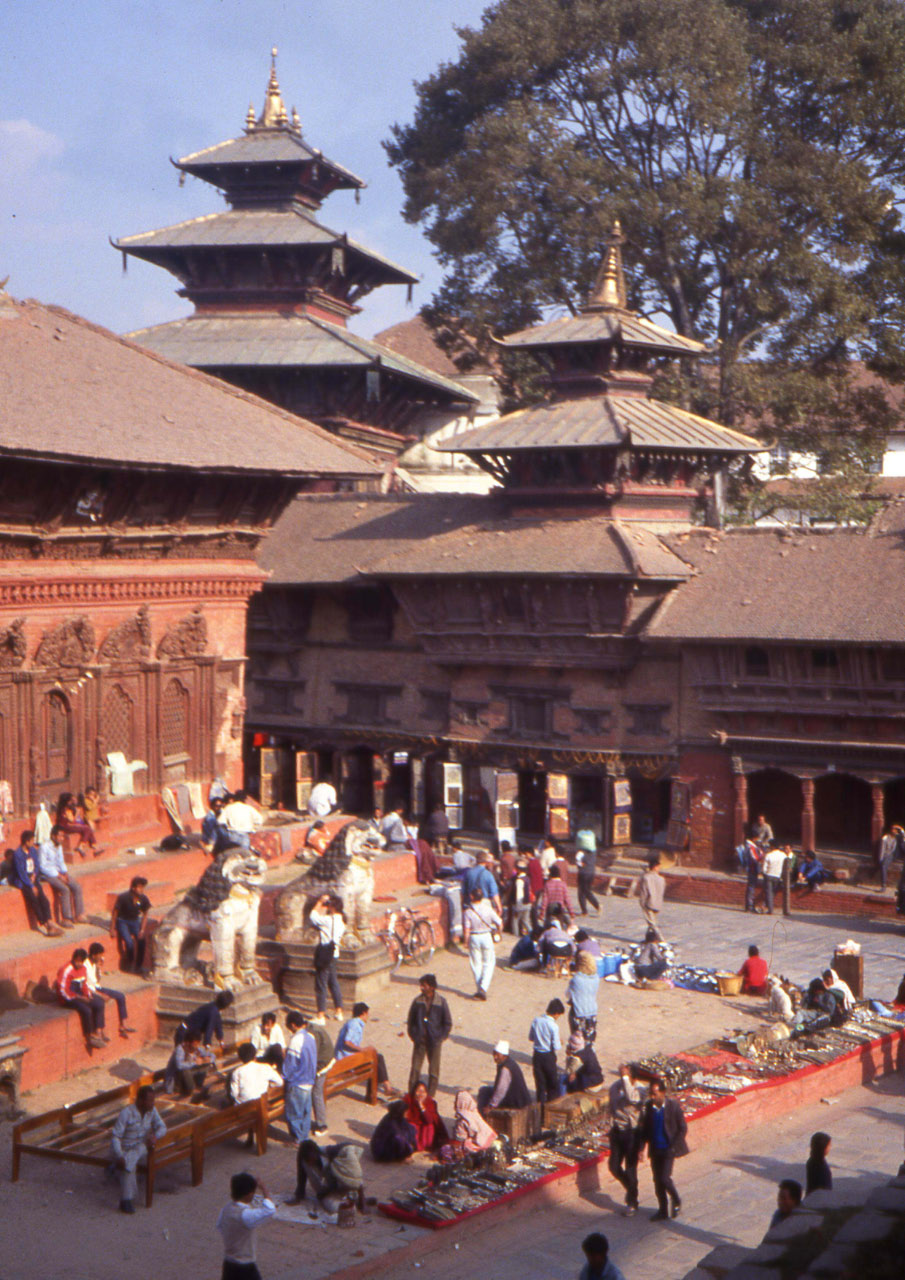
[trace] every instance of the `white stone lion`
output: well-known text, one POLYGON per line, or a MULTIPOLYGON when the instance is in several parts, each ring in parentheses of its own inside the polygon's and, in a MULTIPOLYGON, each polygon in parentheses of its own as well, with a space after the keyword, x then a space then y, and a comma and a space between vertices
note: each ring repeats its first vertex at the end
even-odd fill
POLYGON ((154 980, 196 984, 200 978, 220 990, 258 982, 255 964, 259 909, 266 864, 260 856, 244 848, 234 847, 223 851, 205 871, 199 881, 164 918, 153 937, 154 980), (210 938, 214 961, 208 974, 197 958, 201 941, 210 938))
POLYGON ((371 860, 378 850, 385 846, 385 841, 373 824, 354 819, 341 828, 321 856, 316 859, 303 875, 291 883, 280 894, 275 904, 276 934, 278 940, 302 940, 309 927, 308 917, 312 906, 325 892, 330 891, 341 899, 347 928, 343 944, 350 949, 356 949, 372 939, 370 920, 374 889, 374 873, 371 860))

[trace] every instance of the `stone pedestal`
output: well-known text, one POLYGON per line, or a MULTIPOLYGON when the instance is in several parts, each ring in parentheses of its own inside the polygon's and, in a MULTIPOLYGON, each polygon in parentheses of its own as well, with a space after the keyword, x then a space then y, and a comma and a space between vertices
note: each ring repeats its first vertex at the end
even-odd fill
MULTIPOLYGON (((250 986, 244 986, 235 991, 233 1004, 221 1012, 225 1047, 230 1048, 250 1039, 251 1033, 265 1012, 278 1010, 280 1000, 268 983, 258 982, 250 986)), ((159 1036, 164 1041, 172 1045, 176 1028, 194 1009, 213 1000, 218 992, 208 987, 177 984, 162 984, 159 990, 157 1013, 159 1036)))
POLYGON ((0 1036, 0 1118, 15 1119, 20 1114, 21 1060, 27 1050, 16 1035, 0 1036))
MULTIPOLYGON (((363 1000, 367 1002, 381 989, 388 986, 392 964, 383 942, 373 941, 356 950, 341 950, 337 962, 337 971, 344 1010, 350 1013, 354 1003, 363 1000)), ((285 951, 286 963, 282 977, 282 986, 284 1002, 308 1014, 316 1010, 314 965, 313 958, 315 947, 313 943, 294 942, 284 939, 279 942, 285 951)))

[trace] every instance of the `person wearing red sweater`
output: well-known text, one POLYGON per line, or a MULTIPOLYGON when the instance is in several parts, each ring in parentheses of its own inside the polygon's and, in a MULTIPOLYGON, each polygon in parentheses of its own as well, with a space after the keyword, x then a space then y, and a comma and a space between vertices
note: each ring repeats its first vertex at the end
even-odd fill
POLYGON ((55 985, 61 1002, 66 1007, 74 1008, 79 1016, 88 1049, 101 1047, 109 1041, 104 1032, 104 999, 99 995, 90 991, 85 963, 88 958, 87 953, 83 948, 77 948, 73 952, 69 963, 62 966, 58 972, 55 985))
POLYGON ((751 944, 748 949, 748 957, 739 971, 739 975, 743 977, 743 993, 755 995, 765 995, 769 971, 767 963, 759 954, 758 946, 751 944))

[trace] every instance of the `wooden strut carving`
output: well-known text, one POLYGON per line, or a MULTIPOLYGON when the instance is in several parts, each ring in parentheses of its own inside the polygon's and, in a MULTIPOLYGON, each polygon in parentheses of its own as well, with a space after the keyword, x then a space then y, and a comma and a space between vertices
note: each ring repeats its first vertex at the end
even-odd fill
POLYGON ((95 631, 87 616, 83 615, 68 619, 50 631, 45 631, 36 653, 34 661, 34 666, 52 669, 58 667, 81 667, 91 662, 95 653, 96 643, 95 631))
POLYGON ((100 661, 146 659, 151 653, 151 630, 147 605, 142 605, 134 616, 125 620, 109 632, 98 651, 98 657, 100 661))
POLYGON ((9 670, 21 667, 24 663, 27 651, 27 647, 24 630, 24 618, 17 618, 6 628, 0 631, 0 670, 9 670))
POLYGON ((206 651, 208 639, 207 624, 200 606, 168 630, 158 645, 157 654, 158 658, 182 658, 200 655, 206 651))

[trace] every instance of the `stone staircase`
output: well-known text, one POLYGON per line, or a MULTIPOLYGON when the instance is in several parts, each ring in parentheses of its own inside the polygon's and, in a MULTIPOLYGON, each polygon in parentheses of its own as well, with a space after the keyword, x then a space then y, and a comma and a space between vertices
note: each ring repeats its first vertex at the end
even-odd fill
MULTIPOLYGON (((0 885, 0 1035, 16 1035, 27 1051, 22 1061, 22 1088, 25 1092, 100 1064, 112 1063, 162 1036, 158 1016, 159 985, 137 976, 118 972, 117 944, 109 935, 110 914, 115 896, 126 888, 135 873, 148 878, 147 893, 153 903, 148 923, 150 934, 171 907, 200 878, 210 859, 200 847, 168 852, 159 848, 159 839, 173 829, 167 814, 155 829, 142 820, 142 808, 120 816, 104 854, 90 861, 70 858, 70 867, 82 886, 88 923, 67 930, 61 938, 47 938, 30 927, 22 895, 14 888, 0 885), (96 940, 106 946, 106 985, 125 992, 129 1008, 129 1022, 136 1032, 127 1042, 117 1035, 115 1008, 107 1003, 109 1045, 90 1051, 85 1047, 78 1016, 58 1004, 52 987, 57 973, 76 947, 87 947, 96 940), (140 833, 147 853, 136 857, 134 833, 140 833)), ((304 870, 294 859, 307 834, 308 821, 277 820, 254 836, 254 844, 270 862, 260 908, 259 974, 273 989, 272 1007, 279 1003, 287 950, 274 940, 274 905, 280 890, 304 870)), ((439 944, 443 941, 441 905, 416 884, 413 854, 385 854, 375 860, 374 926, 385 925, 387 911, 401 905, 414 905, 432 920, 439 944)), ((205 987, 198 987, 196 1004, 207 998, 205 987)))

